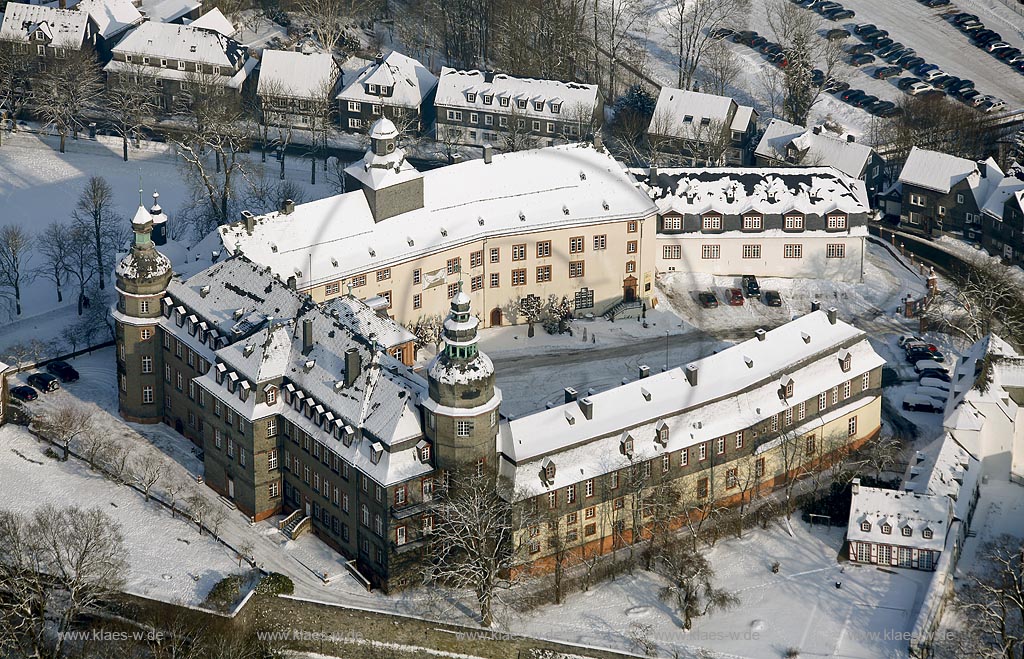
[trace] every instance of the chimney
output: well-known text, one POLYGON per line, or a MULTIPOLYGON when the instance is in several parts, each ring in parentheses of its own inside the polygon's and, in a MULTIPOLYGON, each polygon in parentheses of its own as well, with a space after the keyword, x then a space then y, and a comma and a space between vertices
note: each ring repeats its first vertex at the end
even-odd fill
POLYGON ((650 368, 646 365, 639 365, 639 379, 643 379, 649 377, 650 373, 650 368))
POLYGON ((822 134, 821 133, 821 127, 819 126, 814 126, 812 130, 813 134, 818 135, 822 134))
POLYGON ((582 412, 584 416, 587 420, 592 420, 593 416, 593 403, 588 396, 577 401, 582 412))
POLYGON ((382 52, 378 52, 375 57, 375 62, 378 66, 382 64, 384 60, 384 57, 382 52))
POLYGON ((285 199, 282 204, 281 211, 282 214, 288 215, 294 212, 295 207, 295 203, 293 199, 285 199))
POLYGON ((836 307, 831 307, 827 309, 827 317, 830 324, 835 325, 837 321, 837 317, 838 311, 836 307))
POLYGON ((200 290, 200 294, 201 298, 205 298, 210 292, 211 288, 209 285, 203 285, 200 290))
POLYGON ((600 132, 596 132, 593 137, 593 145, 596 150, 600 152, 604 152, 603 141, 602 137, 600 132))
POLYGON ((985 161, 978 161, 978 167, 981 178, 983 179, 987 178, 987 166, 985 161))
POLYGON ((493 149, 492 145, 488 143, 483 145, 483 160, 485 164, 492 164, 493 149))
POLYGON ((811 311, 812 313, 821 309, 821 305, 820 301, 816 300, 815 300, 811 302, 811 311))
POLYGON ((245 210, 241 212, 242 220, 244 223, 246 232, 248 235, 252 235, 254 228, 254 216, 249 210, 245 210))
POLYGON ((858 494, 860 485, 860 477, 854 478, 851 482, 851 494, 858 494))
POLYGON ((694 364, 688 364, 685 368, 685 375, 687 380, 691 386, 697 386, 698 382, 698 366, 694 364))
POLYGON ((62 9, 67 9, 67 7, 66 0, 59 0, 59 8, 62 9))
POLYGON ((654 181, 658 175, 658 169, 657 165, 652 164, 649 169, 649 181, 654 181))
POLYGON ((847 137, 847 142, 850 143, 854 143, 855 141, 855 136, 851 134, 848 134, 847 137))
POLYGON ((348 387, 352 386, 360 374, 361 370, 361 358, 358 349, 353 347, 346 350, 344 357, 345 361, 344 365, 345 369, 345 386, 348 387))
POLYGON ((302 351, 302 355, 308 355, 311 351, 313 347, 313 336, 312 319, 304 319, 302 323, 302 340, 303 344, 302 351))
POLYGON ((566 387, 564 390, 564 403, 570 403, 576 401, 578 393, 574 388, 570 387, 566 387))
POLYGON ((766 332, 763 328, 759 328, 755 331, 755 335, 758 341, 766 341, 766 332))

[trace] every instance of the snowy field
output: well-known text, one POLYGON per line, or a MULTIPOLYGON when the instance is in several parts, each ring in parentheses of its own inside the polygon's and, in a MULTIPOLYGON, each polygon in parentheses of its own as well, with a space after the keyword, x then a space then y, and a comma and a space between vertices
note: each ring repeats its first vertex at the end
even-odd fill
MULTIPOLYGON (((1003 98, 1011 111, 1024 107, 1024 77, 1013 68, 971 44, 943 15, 962 10, 977 14, 982 22, 1016 47, 1024 49, 1024 18, 998 0, 976 0, 961 2, 961 9, 950 7, 931 9, 914 0, 897 0, 890 2, 875 0, 842 0, 841 5, 856 11, 856 18, 840 21, 822 20, 822 30, 844 28, 852 31, 853 24, 870 23, 889 32, 892 38, 917 51, 918 55, 952 75, 973 80, 980 92, 1003 98)), ((658 11, 651 23, 647 46, 651 55, 646 67, 653 79, 674 87, 677 76, 670 40, 662 26, 671 9, 669 3, 658 3, 658 11)), ((753 104, 761 112, 769 111, 758 100, 758 73, 770 65, 760 52, 742 45, 727 42, 741 59, 743 72, 729 93, 742 103, 753 104)), ((823 94, 811 114, 811 123, 819 123, 829 116, 857 135, 865 135, 872 118, 866 111, 849 105, 830 94, 823 94)), ((884 60, 858 68, 843 64, 836 77, 848 81, 853 88, 863 90, 880 98, 894 101, 904 94, 895 85, 898 78, 882 81, 870 77, 873 70, 884 60)), ((766 0, 752 0, 747 27, 774 41, 765 16, 766 0)), ((852 35, 847 44, 862 43, 852 35)), ((770 118, 762 114, 762 121, 770 118)))
POLYGON ((229 574, 240 572, 234 553, 207 536, 200 536, 195 526, 179 518, 173 519, 168 511, 153 502, 146 503, 141 495, 127 487, 115 484, 76 460, 61 462, 43 454, 49 445, 39 441, 21 427, 10 424, 0 428, 0 489, 6 509, 28 514, 43 505, 97 507, 120 523, 128 555, 127 591, 134 594, 193 605, 200 604, 214 585, 229 574))

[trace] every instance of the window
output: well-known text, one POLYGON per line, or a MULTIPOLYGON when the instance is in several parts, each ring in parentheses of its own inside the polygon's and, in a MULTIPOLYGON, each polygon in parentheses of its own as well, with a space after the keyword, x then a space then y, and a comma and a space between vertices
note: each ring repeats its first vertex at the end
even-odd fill
POLYGON ((891 534, 891 526, 888 524, 883 524, 879 527, 882 533, 887 535, 891 534))
POLYGON ((761 259, 761 244, 746 244, 742 246, 742 258, 747 259, 761 259))
POLYGON ((791 259, 797 259, 802 258, 802 244, 784 244, 784 258, 791 259))
POLYGON ((852 436, 856 435, 857 431, 857 417, 853 415, 848 421, 848 436, 852 436))
POLYGON ((391 277, 391 273, 390 268, 387 268, 376 271, 376 278, 378 282, 390 279, 391 277))
POLYGON ((870 522, 866 521, 863 521, 860 526, 862 532, 870 532, 871 526, 870 522))
POLYGON ((498 288, 500 285, 500 273, 490 273, 489 278, 490 276, 490 288, 498 288))
POLYGON ((946 210, 945 206, 941 205, 937 205, 937 211, 939 216, 942 217, 946 215, 946 210))
POLYGON ((551 241, 539 241, 536 245, 537 258, 542 258, 551 256, 551 241))
POLYGON ((511 275, 512 285, 515 286, 521 286, 526 284, 526 269, 517 269, 512 271, 511 275))
MULTIPOLYGON (((230 439, 227 440, 227 456, 233 458, 235 453, 234 446, 234 442, 230 439)), ((308 484, 308 476, 309 468, 305 466, 306 474, 306 480, 308 484)))
POLYGON ((627 233, 634 233, 638 231, 638 222, 634 220, 627 222, 627 233))
POLYGON ((831 392, 832 404, 834 405, 838 404, 839 396, 838 386, 832 388, 831 392))
POLYGON ((152 386, 144 386, 142 389, 142 402, 145 404, 152 404, 154 401, 154 391, 152 386))
POLYGON ((588 479, 585 483, 585 495, 588 499, 594 495, 594 479, 588 479))
POLYGON ((418 293, 413 295, 413 309, 420 309, 422 306, 422 295, 418 293))
POLYGON ((593 238, 593 250, 599 250, 606 249, 607 243, 607 235, 595 235, 593 238))
POLYGON ((738 486, 738 476, 736 468, 731 468, 726 470, 726 488, 733 488, 738 486))
POLYGON ((715 244, 713 245, 702 245, 702 259, 720 259, 720 245, 715 244))
POLYGON ((624 507, 624 499, 620 497, 621 498, 616 498, 613 505, 614 509, 619 510, 623 509, 624 507))
POLYGON ((584 239, 581 235, 577 237, 571 237, 569 240, 569 251, 573 254, 578 253, 582 253, 584 250, 584 239))
POLYGON ((847 224, 847 217, 843 214, 829 214, 827 217, 827 228, 831 230, 845 229, 847 224))
POLYGON ((277 435, 277 420, 272 418, 267 420, 266 427, 266 437, 273 437, 277 435))
POLYGON ((421 285, 421 269, 417 268, 413 270, 412 275, 413 285, 421 285))
POLYGON ((721 230, 722 224, 722 220, 721 216, 704 216, 702 219, 702 230, 704 231, 721 230))
POLYGON ((512 260, 515 261, 525 260, 526 256, 526 244, 517 244, 512 246, 512 260))
POLYGON ((550 282, 552 277, 551 276, 551 265, 546 265, 544 266, 538 266, 536 269, 536 279, 537 283, 550 282))
POLYGON ((585 270, 585 263, 582 261, 574 261, 569 263, 569 277, 572 278, 583 277, 585 270))
POLYGON ((637 253, 638 249, 638 241, 628 241, 626 245, 626 250, 627 254, 633 254, 637 253))
POLYGON ((662 458, 662 472, 665 473, 669 472, 671 464, 671 459, 669 454, 664 454, 662 458))
POLYGON ((667 216, 663 218, 663 230, 668 231, 677 231, 682 229, 682 218, 677 216, 667 216))
POLYGON ((915 206, 924 207, 926 204, 925 198, 923 196, 915 194, 910 194, 910 204, 915 206))
POLYGON ((957 203, 960 204, 964 203, 964 195, 959 193, 956 196, 957 203))
POLYGON ((743 215, 743 222, 742 226, 744 230, 758 230, 762 229, 762 216, 758 215, 743 215))
POLYGON ((473 425, 472 421, 468 420, 458 420, 456 423, 456 433, 458 437, 467 437, 471 434, 473 429, 473 425))
POLYGON ((140 313, 144 314, 149 313, 149 300, 141 300, 139 303, 139 307, 140 313))
POLYGON ((612 472, 609 476, 609 483, 610 489, 617 489, 619 485, 619 476, 618 472, 612 472))
POLYGON ((406 497, 407 493, 405 486, 400 486, 395 489, 394 493, 394 497, 395 505, 404 505, 406 501, 406 497))
POLYGON ((819 411, 826 409, 827 405, 827 393, 823 392, 819 394, 818 403, 819 411))
POLYGON ((446 266, 447 270, 447 274, 452 275, 456 274, 461 271, 460 262, 460 257, 455 257, 447 260, 446 266))
POLYGON ((755 462, 755 477, 760 478, 764 476, 765 472, 765 460, 762 456, 762 458, 758 458, 755 462))
POLYGON ((635 273, 636 271, 636 262, 634 261, 628 261, 626 264, 626 273, 635 273))
POLYGON ((482 250, 478 251, 475 251, 470 254, 470 267, 473 268, 482 267, 483 263, 483 251, 482 250))
POLYGON ((933 533, 931 529, 924 529, 922 533, 923 538, 928 539, 932 539, 933 535, 933 533))
POLYGON ((698 458, 701 462, 707 458, 707 442, 704 442, 699 445, 698 450, 698 458))
POLYGON ((680 466, 685 468, 688 464, 688 449, 685 448, 680 451, 680 466))
POLYGON ((784 415, 784 423, 787 427, 793 423, 793 408, 786 408, 784 415))
POLYGON ((481 275, 471 277, 471 291, 475 291, 483 289, 483 276, 481 275))
POLYGON ((870 373, 864 373, 862 377, 862 391, 868 390, 870 387, 870 373))
POLYGON ((802 215, 796 214, 787 214, 784 218, 784 228, 788 230, 802 230, 804 226, 804 219, 802 215))
POLYGON ((703 477, 698 480, 697 485, 697 496, 700 498, 706 498, 708 495, 708 477, 703 477))
POLYGON ((460 283, 456 282, 457 283, 448 284, 447 289, 447 295, 448 299, 452 299, 459 292, 460 288, 460 283))
POLYGON ((478 113, 472 112, 474 113, 470 113, 470 120, 469 118, 470 123, 474 124, 478 124, 479 122, 479 117, 478 113))
POLYGON ((743 431, 738 431, 735 435, 735 449, 742 449, 743 445, 743 431))
POLYGON ((457 121, 462 122, 462 112, 455 110, 447 110, 447 117, 449 121, 457 121))
POLYGON ((840 259, 845 258, 845 244, 828 244, 826 248, 826 257, 831 259, 836 258, 840 259))
POLYGON ((725 437, 721 437, 716 440, 716 449, 718 455, 724 454, 725 450, 725 437))
POLYGON ((575 484, 566 487, 566 500, 567 504, 574 504, 576 497, 576 488, 575 484))
POLYGON ((806 455, 814 455, 816 448, 815 435, 811 435, 806 438, 805 443, 805 451, 806 455))
POLYGON ((557 507, 557 491, 553 491, 548 493, 548 508, 553 509, 557 507))
POLYGON ((912 529, 908 526, 904 526, 902 529, 902 535, 906 537, 910 537, 912 534, 912 529))
POLYGON ((532 121, 532 130, 535 131, 539 132, 541 129, 541 122, 537 120, 533 120, 535 121, 532 121))
POLYGON ((239 461, 241 466, 246 466, 246 451, 244 447, 239 447, 239 461))
POLYGON ((277 449, 270 449, 267 454, 267 459, 268 463, 267 468, 269 470, 274 470, 278 468, 278 453, 277 449))
POLYGON ((490 257, 490 263, 500 263, 500 248, 491 248, 489 253, 490 257))
POLYGON ((153 361, 152 357, 148 356, 142 356, 142 373, 153 373, 153 361))
POLYGON ((681 245, 663 245, 663 259, 681 259, 681 245))
POLYGON ((152 330, 148 328, 143 328, 140 333, 140 337, 142 341, 149 340, 152 336, 152 330))
POLYGON ((351 282, 352 287, 355 288, 361 287, 366 285, 366 275, 357 275, 352 277, 351 282))

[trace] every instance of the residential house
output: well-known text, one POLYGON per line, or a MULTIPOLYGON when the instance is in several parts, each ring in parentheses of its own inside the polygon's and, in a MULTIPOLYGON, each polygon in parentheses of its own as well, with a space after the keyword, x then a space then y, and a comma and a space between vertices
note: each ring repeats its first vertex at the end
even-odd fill
POLYGON ((445 142, 478 146, 490 144, 500 149, 515 150, 578 141, 599 130, 603 115, 601 96, 596 85, 516 77, 506 74, 473 70, 465 71, 444 67, 441 72, 434 104, 436 111, 436 140, 445 142))
POLYGON ((950 497, 946 496, 862 486, 858 477, 851 484, 852 497, 848 523, 847 538, 850 560, 854 562, 933 571, 945 546, 953 515, 950 497))
POLYGON ((995 185, 990 186, 991 192, 982 205, 981 218, 981 245, 991 254, 1000 257, 1010 264, 1020 266, 1024 265, 1024 168, 1015 162, 1002 177, 993 171, 990 175, 999 179, 995 185))
POLYGON ((864 181, 871 200, 886 187, 885 161, 869 146, 856 142, 854 135, 838 136, 821 126, 815 126, 810 129, 774 118, 769 123, 754 152, 755 164, 760 167, 777 167, 796 166, 809 167, 824 166, 833 167, 846 176, 864 181))
POLYGON ((67 58, 72 51, 91 50, 95 44, 96 32, 87 12, 45 6, 8 2, 0 26, 0 41, 11 45, 15 53, 36 55, 37 61, 36 70, 45 69, 67 58))
POLYGON ((96 33, 96 49, 104 59, 109 58, 112 47, 131 29, 142 23, 145 19, 139 10, 131 0, 82 0, 73 6, 79 11, 87 13, 95 27, 96 33))
POLYGON ((857 282, 863 278, 867 224, 873 215, 864 181, 845 175, 831 167, 784 168, 714 168, 702 169, 653 168, 631 170, 658 209, 656 231, 647 231, 656 274, 679 271, 726 275, 754 274, 758 276, 824 278, 857 282))
POLYGON ((323 131, 333 113, 333 103, 339 72, 333 57, 330 53, 311 53, 271 50, 262 51, 258 71, 257 94, 265 120, 269 124, 323 131))
POLYGON ((900 223, 901 228, 926 235, 946 233, 962 234, 965 238, 973 240, 980 238, 982 228, 981 209, 990 193, 993 182, 998 183, 1003 173, 991 158, 981 163, 938 152, 913 147, 899 175, 898 181, 901 196, 900 223))
POLYGON ((659 95, 651 121, 647 129, 647 137, 653 148, 670 160, 683 165, 724 166, 749 166, 753 161, 753 139, 755 135, 758 113, 751 107, 737 104, 733 98, 663 87, 659 95))
POLYGON ((200 28, 214 31, 226 37, 231 38, 236 36, 237 30, 228 18, 222 13, 220 9, 216 7, 187 24, 195 28, 200 28))
POLYGON ((438 80, 422 63, 393 50, 386 57, 381 53, 354 74, 350 80, 346 74, 342 82, 344 86, 337 96, 338 121, 343 129, 364 132, 377 118, 387 117, 404 131, 418 133, 427 129, 433 121, 433 102, 438 80))
POLYGON ((112 59, 105 67, 108 77, 108 84, 115 84, 118 75, 133 75, 138 68, 155 78, 160 93, 156 99, 161 112, 174 112, 181 103, 187 103, 193 94, 224 95, 239 98, 243 86, 256 63, 248 54, 247 48, 215 31, 183 25, 147 21, 131 32, 112 49, 112 59))
POLYGON ((201 0, 132 0, 137 3, 141 13, 150 21, 175 24, 185 24, 200 17, 202 5, 201 0))

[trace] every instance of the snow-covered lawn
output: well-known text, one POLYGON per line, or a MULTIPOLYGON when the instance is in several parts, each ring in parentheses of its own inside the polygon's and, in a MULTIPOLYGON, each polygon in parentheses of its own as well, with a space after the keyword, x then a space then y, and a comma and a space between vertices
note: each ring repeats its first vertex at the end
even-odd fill
POLYGON ((748 532, 744 538, 720 542, 706 553, 717 573, 716 584, 740 597, 739 607, 696 619, 689 633, 681 629, 674 611, 657 596, 664 583, 659 577, 638 569, 635 574, 598 585, 589 592, 573 594, 563 606, 546 606, 509 625, 514 632, 619 649, 634 649, 627 638, 632 626, 650 625, 651 631, 645 636, 658 645, 660 656, 672 656, 672 650, 690 657, 702 648, 730 656, 757 658, 783 657, 790 648, 799 650, 800 656, 828 656, 869 658, 905 655, 907 643, 899 635, 908 633, 930 574, 909 570, 885 570, 837 561, 844 542, 845 528, 810 528, 805 524, 793 522, 794 538, 780 525, 748 532), (781 563, 780 573, 774 575, 769 568, 775 560, 781 563))
POLYGON ((3 508, 27 514, 47 504, 59 507, 74 505, 86 508, 99 508, 120 523, 128 555, 127 592, 168 601, 196 605, 201 603, 214 585, 227 575, 240 572, 234 553, 207 535, 200 536, 195 526, 180 518, 173 519, 167 510, 153 502, 146 503, 141 495, 127 487, 116 484, 74 459, 62 463, 43 454, 49 445, 39 441, 23 428, 10 424, 0 428, 0 492, 3 508))

